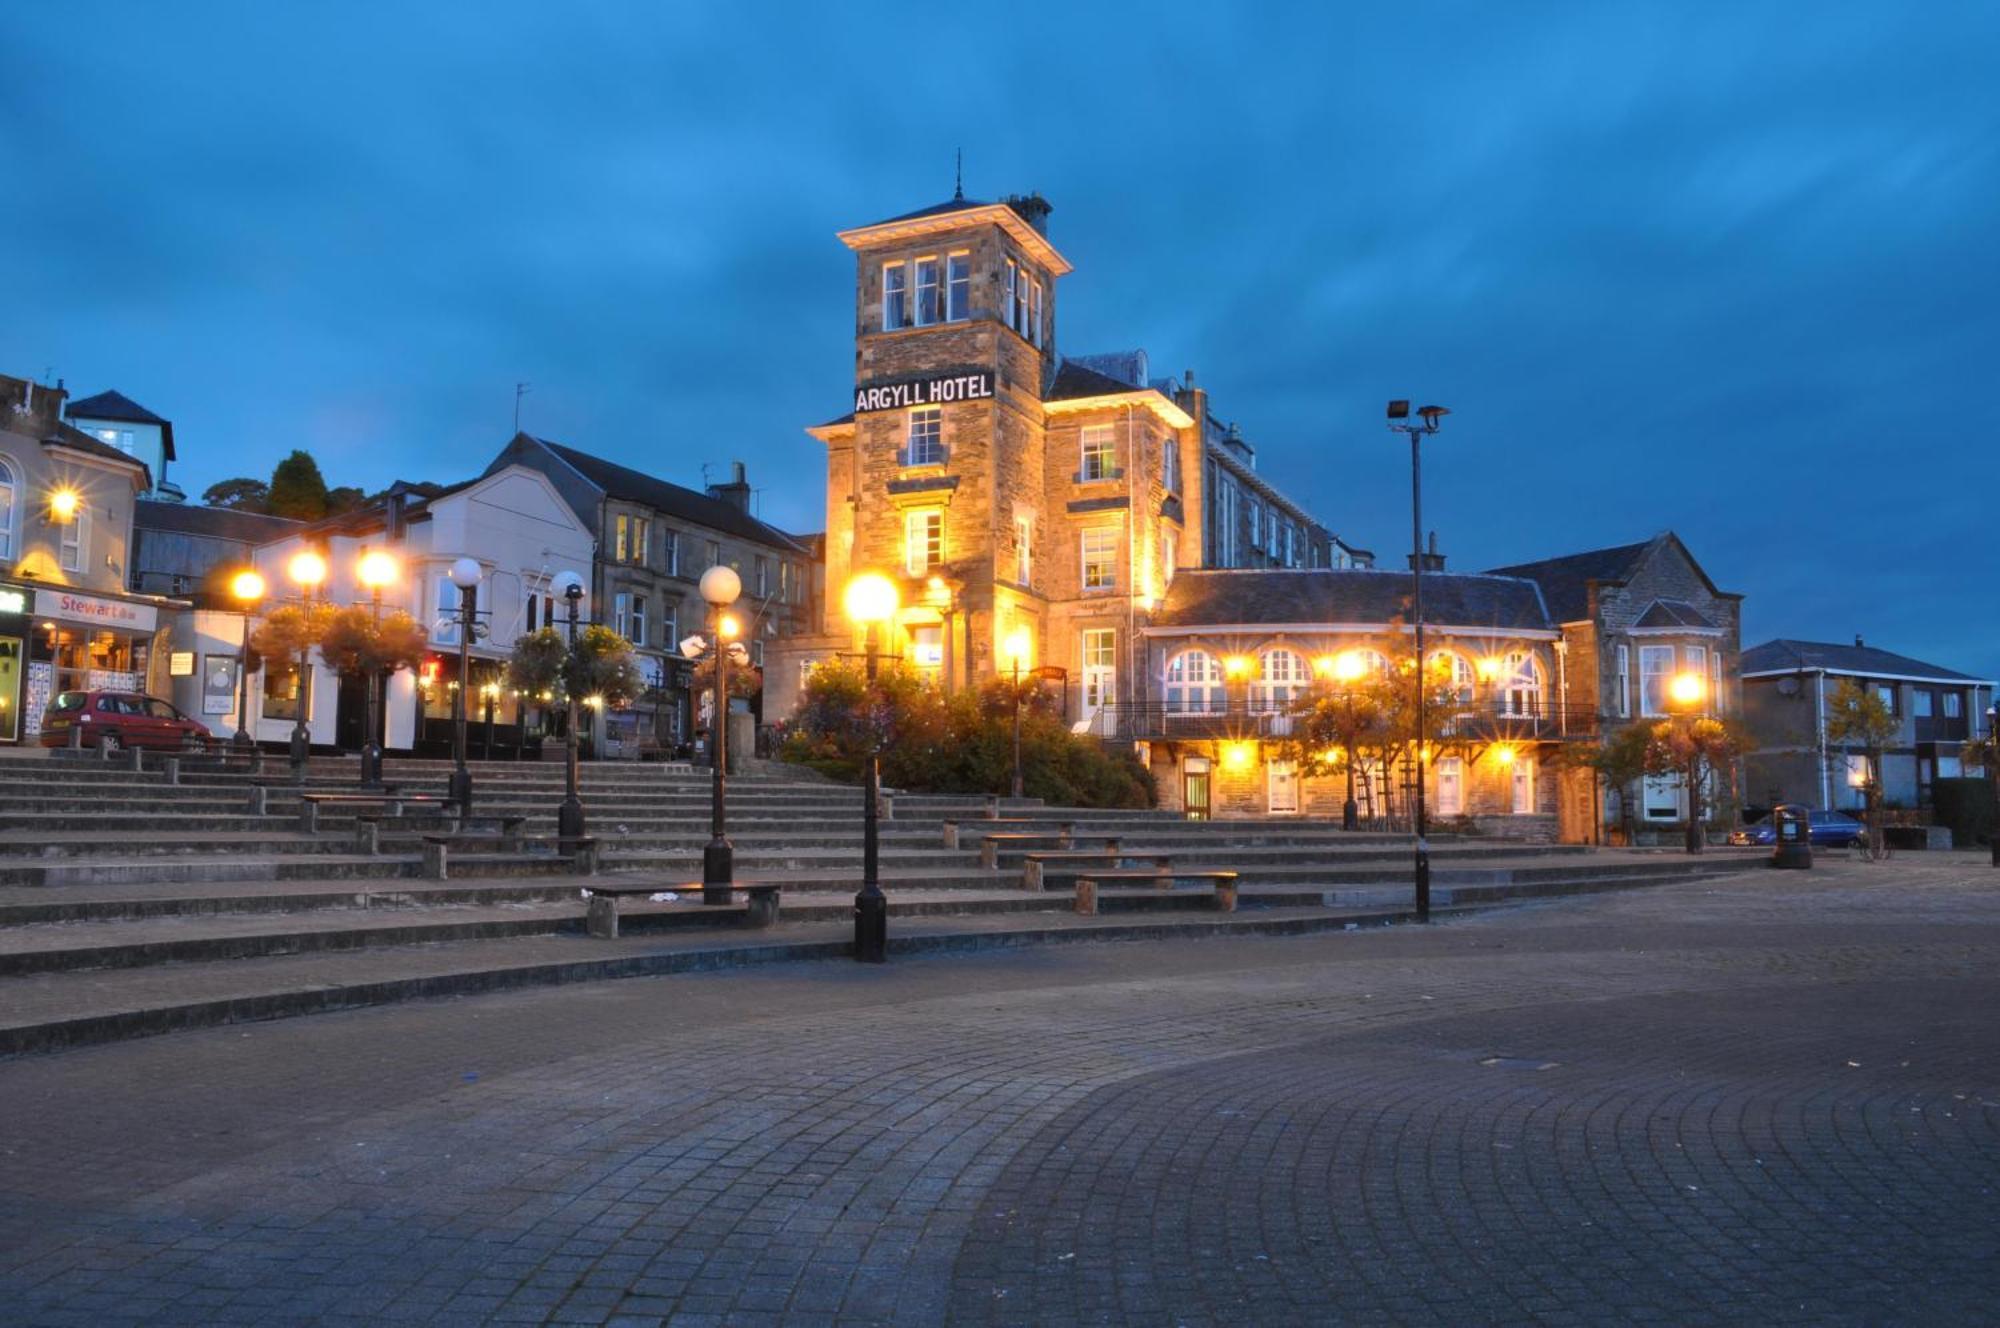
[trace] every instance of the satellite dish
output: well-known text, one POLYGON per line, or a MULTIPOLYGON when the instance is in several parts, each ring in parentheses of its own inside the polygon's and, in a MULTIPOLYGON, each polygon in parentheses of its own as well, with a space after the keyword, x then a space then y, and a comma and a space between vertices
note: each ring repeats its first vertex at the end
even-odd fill
POLYGON ((1796 678, 1784 677, 1777 682, 1777 689, 1780 694, 1787 697, 1796 696, 1800 691, 1800 683, 1796 678))

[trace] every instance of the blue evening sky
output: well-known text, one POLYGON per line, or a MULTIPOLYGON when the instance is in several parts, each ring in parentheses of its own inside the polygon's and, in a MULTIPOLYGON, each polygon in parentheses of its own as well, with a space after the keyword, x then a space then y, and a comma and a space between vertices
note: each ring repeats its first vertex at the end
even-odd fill
POLYGON ((1052 237, 1078 269, 1063 285, 1058 347, 1076 354, 1143 345, 1160 374, 1191 368, 1259 449, 1260 468, 1349 540, 1397 560, 1408 539, 1407 458, 1379 419, 1388 396, 1437 400, 1456 412, 1427 450, 1427 516, 1454 568, 1473 569, 1678 531, 1722 587, 1746 592, 1745 643, 1780 635, 1877 644, 1989 677, 2000 673, 2000 472, 1995 464, 2000 212, 2000 8, 1982 4, 1794 3, 984 6, 98 3, 80 1, 13 13, 0 95, 2 372, 63 376, 76 396, 114 387, 174 420, 189 492, 307 447, 334 484, 463 478, 510 436, 514 382, 529 380, 525 428, 699 486, 704 465, 746 460, 764 517, 799 531, 823 526, 823 454, 801 427, 843 412, 852 380, 851 259, 832 232, 948 198, 959 146, 971 196, 1040 189, 1053 201, 1052 237))

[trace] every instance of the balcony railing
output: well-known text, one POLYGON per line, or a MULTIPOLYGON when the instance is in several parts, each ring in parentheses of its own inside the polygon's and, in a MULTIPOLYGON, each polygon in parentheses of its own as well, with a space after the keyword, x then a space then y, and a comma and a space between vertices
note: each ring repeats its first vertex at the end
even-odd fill
MULTIPOLYGON (((1107 704, 1085 714, 1077 730, 1106 738, 1148 739, 1222 739, 1282 738, 1290 736, 1298 720, 1287 703, 1241 697, 1218 707, 1191 709, 1156 701, 1107 704)), ((1484 701, 1454 706, 1433 714, 1441 736, 1479 741, 1554 741, 1595 739, 1600 733, 1600 719, 1594 710, 1544 701, 1527 709, 1484 701)))

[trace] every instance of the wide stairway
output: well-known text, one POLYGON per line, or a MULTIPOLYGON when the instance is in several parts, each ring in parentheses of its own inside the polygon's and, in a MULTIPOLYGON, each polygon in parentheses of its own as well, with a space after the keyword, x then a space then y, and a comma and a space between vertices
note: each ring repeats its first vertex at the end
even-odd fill
MULTIPOLYGON (((699 886, 711 804, 708 774, 683 767, 592 763, 581 774, 592 852, 563 855, 554 839, 564 772, 554 763, 475 763, 471 815, 443 803, 448 763, 391 760, 385 777, 400 806, 363 800, 356 761, 316 757, 298 781, 283 762, 164 757, 30 752, 0 756, 0 1054, 201 1025, 464 992, 846 953, 862 861, 863 805, 856 788, 769 773, 728 780, 728 825, 738 881, 780 884, 780 925, 746 931, 746 906, 704 907, 699 886), (584 888, 593 882, 648 887, 622 902, 617 940, 586 936, 584 888)), ((1314 819, 1190 822, 1165 812, 1047 808, 1037 801, 893 794, 885 799, 878 862, 898 951, 1215 930, 1284 931, 1395 920, 1410 906, 1408 837, 1353 833, 1314 819), (1076 877, 1099 866, 1237 873, 1240 912, 1209 912, 1212 895, 1129 878, 1105 883, 1093 917, 1076 916, 1076 877), (1074 862, 1062 853, 1119 854, 1074 862)), ((1439 836, 1433 840, 1434 906, 1721 874, 1748 865, 1740 854, 1691 859, 1439 836)))

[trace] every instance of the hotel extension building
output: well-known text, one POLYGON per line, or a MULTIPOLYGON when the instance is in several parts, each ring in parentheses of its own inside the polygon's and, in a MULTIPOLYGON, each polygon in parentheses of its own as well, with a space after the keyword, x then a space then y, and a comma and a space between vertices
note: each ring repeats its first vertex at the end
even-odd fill
POLYGON ((841 590, 856 573, 880 572, 899 582, 902 606, 885 647, 947 689, 1011 671, 1000 643, 1026 637, 1029 667, 1060 693, 1070 719, 1109 736, 1130 736, 1127 720, 1151 693, 1142 631, 1181 571, 1198 568, 1324 568, 1368 565, 1370 554, 1345 545, 1256 470, 1254 449, 1215 414, 1193 375, 1155 380, 1143 352, 1067 357, 1058 353, 1058 286, 1072 267, 1048 238, 1048 203, 1033 195, 989 203, 962 198, 839 234, 856 259, 853 410, 808 431, 828 447, 823 635, 789 639, 766 676, 766 715, 789 714, 806 671, 830 655, 857 650, 861 641, 841 615, 841 590))

